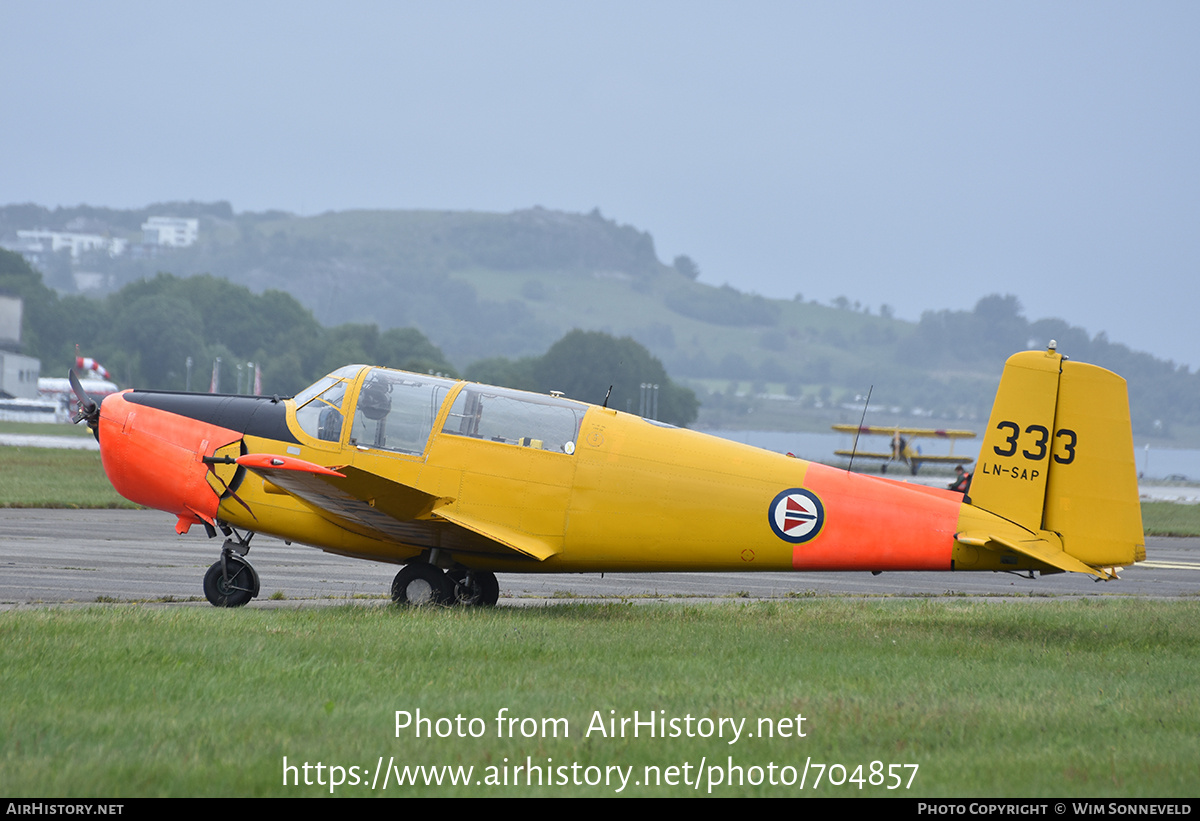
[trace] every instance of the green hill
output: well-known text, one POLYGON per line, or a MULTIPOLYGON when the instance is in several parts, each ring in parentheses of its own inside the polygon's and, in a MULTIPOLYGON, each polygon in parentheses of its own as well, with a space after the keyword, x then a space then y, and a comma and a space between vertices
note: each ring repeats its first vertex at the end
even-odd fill
POLYGON ((874 387, 873 401, 901 416, 983 424, 1006 355, 1055 338, 1064 354, 1114 369, 1129 379, 1135 427, 1141 433, 1179 441, 1200 439, 1200 376, 1085 332, 1062 319, 1026 320, 1014 296, 985 297, 972 311, 928 311, 917 324, 870 313, 843 297, 831 305, 768 298, 695 281, 696 268, 685 257, 672 266, 659 261, 651 234, 592 213, 570 214, 534 208, 508 214, 416 211, 348 211, 301 217, 279 212, 235 214, 227 204, 174 203, 127 212, 82 207, 52 211, 28 205, 0 208, 0 236, 6 237, 25 223, 63 230, 70 224, 140 241, 136 226, 148 215, 194 216, 201 220, 200 243, 190 248, 84 259, 80 267, 103 275, 109 292, 164 271, 183 277, 206 272, 262 294, 274 290, 289 293, 324 325, 375 323, 382 330, 415 326, 461 371, 477 361, 540 356, 572 329, 600 331, 642 342, 674 377, 694 386, 703 402, 702 421, 721 425, 762 427, 792 426, 800 413, 824 420, 831 410, 874 387))

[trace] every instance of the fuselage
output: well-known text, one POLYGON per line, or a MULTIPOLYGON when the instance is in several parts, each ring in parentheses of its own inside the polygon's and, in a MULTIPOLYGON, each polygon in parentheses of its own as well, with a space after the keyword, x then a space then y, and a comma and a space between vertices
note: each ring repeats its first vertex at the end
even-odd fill
POLYGON ((99 437, 105 469, 119 493, 136 502, 174 514, 180 533, 193 524, 220 522, 350 556, 397 563, 412 562, 431 549, 451 550, 454 562, 473 569, 531 572, 653 571, 1030 569, 1043 566, 1023 556, 1003 556, 956 542, 958 531, 1011 524, 964 503, 961 494, 856 474, 583 403, 445 379, 354 366, 339 370, 293 400, 133 391, 107 397, 101 406, 99 437), (245 454, 276 454, 379 479, 378 492, 355 487, 343 508, 304 500, 233 462, 245 454), (546 547, 541 559, 510 551, 481 551, 439 535, 445 518, 468 518, 481 533, 516 534, 546 547), (351 509, 396 510, 396 494, 409 487, 438 502, 382 529, 351 509))

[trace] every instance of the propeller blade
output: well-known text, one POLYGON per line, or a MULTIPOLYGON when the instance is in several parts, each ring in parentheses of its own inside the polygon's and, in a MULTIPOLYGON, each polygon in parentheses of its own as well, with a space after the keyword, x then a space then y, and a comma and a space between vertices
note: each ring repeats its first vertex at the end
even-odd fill
POLYGON ((86 421, 89 427, 96 431, 98 427, 99 417, 99 406, 85 391, 74 369, 69 369, 69 381, 78 401, 78 411, 71 421, 75 423, 86 421))

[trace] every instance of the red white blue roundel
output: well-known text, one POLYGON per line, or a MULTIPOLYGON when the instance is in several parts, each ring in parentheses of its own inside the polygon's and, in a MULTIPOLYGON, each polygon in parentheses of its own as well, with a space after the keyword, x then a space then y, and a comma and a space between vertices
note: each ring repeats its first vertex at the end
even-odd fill
POLYGON ((825 516, 823 504, 815 494, 805 489, 793 488, 779 493, 771 503, 768 516, 770 525, 775 534, 784 541, 794 544, 806 542, 816 537, 824 524, 825 516))

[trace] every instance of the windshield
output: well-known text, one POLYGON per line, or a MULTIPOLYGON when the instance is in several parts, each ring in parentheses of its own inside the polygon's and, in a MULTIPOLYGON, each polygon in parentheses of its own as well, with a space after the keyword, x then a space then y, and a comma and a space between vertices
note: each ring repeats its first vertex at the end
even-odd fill
POLYGON ((326 441, 340 441, 343 424, 343 413, 342 406, 349 384, 363 367, 353 365, 344 367, 317 381, 293 398, 297 405, 296 418, 301 429, 310 436, 326 441))
POLYGON ((354 377, 363 366, 359 365, 349 365, 341 368, 322 378, 294 396, 293 398, 298 408, 306 404, 313 398, 319 395, 338 381, 352 381, 354 377))

